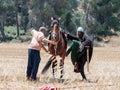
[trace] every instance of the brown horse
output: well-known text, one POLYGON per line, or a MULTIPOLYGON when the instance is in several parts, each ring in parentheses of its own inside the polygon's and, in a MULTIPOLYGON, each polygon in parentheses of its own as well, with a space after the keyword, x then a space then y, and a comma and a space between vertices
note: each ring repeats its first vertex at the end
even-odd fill
POLYGON ((57 69, 57 61, 56 56, 60 56, 60 74, 61 72, 60 78, 62 78, 64 74, 64 61, 66 53, 67 45, 67 41, 65 36, 63 32, 62 31, 62 30, 59 26, 60 18, 56 19, 57 18, 51 18, 51 22, 52 20, 51 25, 51 32, 49 37, 49 41, 50 40, 57 42, 57 45, 48 44, 48 49, 50 52, 50 53, 52 56, 49 60, 45 67, 44 68, 42 72, 43 74, 46 70, 47 69, 48 69, 52 61, 53 76, 54 77, 55 77, 57 69))

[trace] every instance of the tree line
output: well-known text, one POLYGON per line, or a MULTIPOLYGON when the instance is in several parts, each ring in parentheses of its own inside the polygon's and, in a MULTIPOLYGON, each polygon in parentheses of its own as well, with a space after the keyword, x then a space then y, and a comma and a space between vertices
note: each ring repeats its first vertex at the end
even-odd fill
POLYGON ((44 26, 50 29, 50 19, 52 16, 57 17, 61 17, 61 19, 60 26, 65 30, 71 33, 76 34, 76 30, 78 26, 82 26, 85 30, 87 33, 92 34, 97 37, 105 37, 109 35, 109 36, 115 34, 120 31, 120 4, 119 0, 0 0, 0 36, 1 36, 3 41, 5 41, 6 37, 5 30, 4 26, 15 26, 16 28, 16 36, 19 37, 20 35, 20 31, 21 29, 24 30, 24 34, 25 33, 29 31, 29 29, 33 28, 37 29, 41 26, 44 26))

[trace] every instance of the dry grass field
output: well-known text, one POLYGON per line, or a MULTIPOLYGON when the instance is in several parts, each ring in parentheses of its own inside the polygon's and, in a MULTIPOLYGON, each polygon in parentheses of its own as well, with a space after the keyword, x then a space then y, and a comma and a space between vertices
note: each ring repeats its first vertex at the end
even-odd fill
MULTIPOLYGON (((41 75, 41 71, 46 63, 48 59, 49 55, 47 54, 42 50, 41 53, 41 57, 42 59, 40 63, 39 70, 37 76, 39 79, 39 80, 35 82, 31 81, 26 81, 25 77, 26 73, 27 61, 27 48, 28 44, 26 43, 0 43, 0 90, 39 90, 41 86, 42 87, 56 87, 61 89, 59 90, 120 90, 120 47, 95 47, 91 63, 90 64, 90 72, 87 72, 86 65, 85 68, 85 72, 87 77, 91 82, 80 81, 82 80, 81 76, 79 73, 77 74, 73 72, 73 66, 70 60, 70 54, 65 60, 65 67, 64 65, 65 70, 65 74, 63 79, 64 79, 63 83, 59 83, 58 80, 52 80, 51 67, 45 75, 41 75)), ((59 71, 58 73, 58 78, 59 76, 59 71)))

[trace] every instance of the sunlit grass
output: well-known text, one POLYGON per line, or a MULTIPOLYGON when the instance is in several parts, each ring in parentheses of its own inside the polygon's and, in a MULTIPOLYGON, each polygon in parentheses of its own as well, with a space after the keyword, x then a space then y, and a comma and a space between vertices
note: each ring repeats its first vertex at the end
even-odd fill
MULTIPOLYGON (((37 76, 40 79, 36 82, 30 81, 26 81, 25 74, 26 76, 27 58, 27 48, 28 44, 26 43, 13 43, 15 44, 9 43, 1 43, 0 46, 0 90, 39 90, 40 87, 56 87, 61 89, 59 90, 120 90, 120 66, 120 60, 119 62, 120 56, 120 47, 95 47, 91 63, 90 64, 90 72, 87 72, 86 65, 85 67, 85 71, 87 78, 94 82, 88 83, 90 82, 81 81, 81 76, 78 72, 77 74, 73 72, 73 66, 70 59, 70 56, 68 56, 65 60, 65 67, 64 65, 65 70, 64 81, 63 83, 59 83, 57 78, 55 82, 52 78, 51 67, 45 75, 41 75, 41 71, 46 63, 48 59, 49 55, 47 54, 42 50, 41 53, 41 57, 42 59, 40 63, 39 70, 37 76), (98 80, 97 81, 97 82, 94 81, 98 80)), ((58 72, 58 76, 59 78, 59 74, 58 72)))

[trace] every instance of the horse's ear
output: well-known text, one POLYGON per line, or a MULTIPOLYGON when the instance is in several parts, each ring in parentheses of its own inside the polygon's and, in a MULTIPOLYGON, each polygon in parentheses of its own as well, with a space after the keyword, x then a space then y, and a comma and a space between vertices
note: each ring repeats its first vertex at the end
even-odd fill
POLYGON ((58 20, 59 21, 62 19, 59 17, 58 20))
POLYGON ((53 19, 55 18, 51 17, 51 21, 55 20, 53 19))

